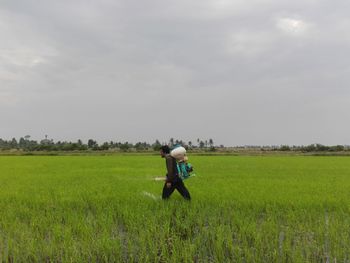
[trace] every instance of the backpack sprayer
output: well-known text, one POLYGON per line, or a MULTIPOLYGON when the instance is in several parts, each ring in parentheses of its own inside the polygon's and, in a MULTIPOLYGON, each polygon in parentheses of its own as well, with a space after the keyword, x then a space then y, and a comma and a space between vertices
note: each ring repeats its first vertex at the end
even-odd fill
POLYGON ((193 172, 193 166, 189 163, 188 162, 188 158, 186 155, 186 149, 180 145, 175 145, 173 149, 170 153, 170 155, 176 159, 178 173, 180 178, 183 180, 190 178, 191 176, 195 176, 195 174, 193 172))

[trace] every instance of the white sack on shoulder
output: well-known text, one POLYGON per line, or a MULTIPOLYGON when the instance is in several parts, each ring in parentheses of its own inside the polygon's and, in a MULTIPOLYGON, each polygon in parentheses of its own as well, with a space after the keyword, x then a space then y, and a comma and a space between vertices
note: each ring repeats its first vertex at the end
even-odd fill
POLYGON ((183 157, 184 159, 186 153, 186 149, 184 147, 180 146, 181 147, 178 147, 174 149, 170 152, 170 155, 178 160, 183 160, 183 157))

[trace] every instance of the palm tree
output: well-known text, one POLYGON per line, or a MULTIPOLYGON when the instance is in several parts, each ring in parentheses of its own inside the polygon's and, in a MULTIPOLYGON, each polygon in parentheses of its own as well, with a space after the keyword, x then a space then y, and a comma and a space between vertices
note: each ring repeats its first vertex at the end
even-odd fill
POLYGON ((210 138, 209 140, 209 144, 211 148, 212 148, 214 144, 213 139, 210 138))

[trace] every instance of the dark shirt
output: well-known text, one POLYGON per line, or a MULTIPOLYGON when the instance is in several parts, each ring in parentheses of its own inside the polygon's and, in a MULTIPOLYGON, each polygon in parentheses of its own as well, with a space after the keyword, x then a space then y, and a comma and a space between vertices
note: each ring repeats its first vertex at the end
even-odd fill
POLYGON ((176 159, 169 154, 168 153, 165 157, 166 160, 167 174, 166 182, 175 182, 180 179, 179 178, 177 168, 176 159))

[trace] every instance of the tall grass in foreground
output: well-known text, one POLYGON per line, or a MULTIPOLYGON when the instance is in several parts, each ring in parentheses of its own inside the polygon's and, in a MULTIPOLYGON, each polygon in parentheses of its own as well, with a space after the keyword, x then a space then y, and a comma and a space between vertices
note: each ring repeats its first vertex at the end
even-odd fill
POLYGON ((57 157, 0 157, 0 262, 7 262, 301 262, 350 262, 350 157, 206 157, 194 156, 190 158, 196 169, 197 177, 187 180, 186 184, 193 198, 191 202, 184 202, 177 192, 166 202, 159 199, 163 184, 151 179, 165 173, 164 160, 154 156, 93 156, 57 157))

